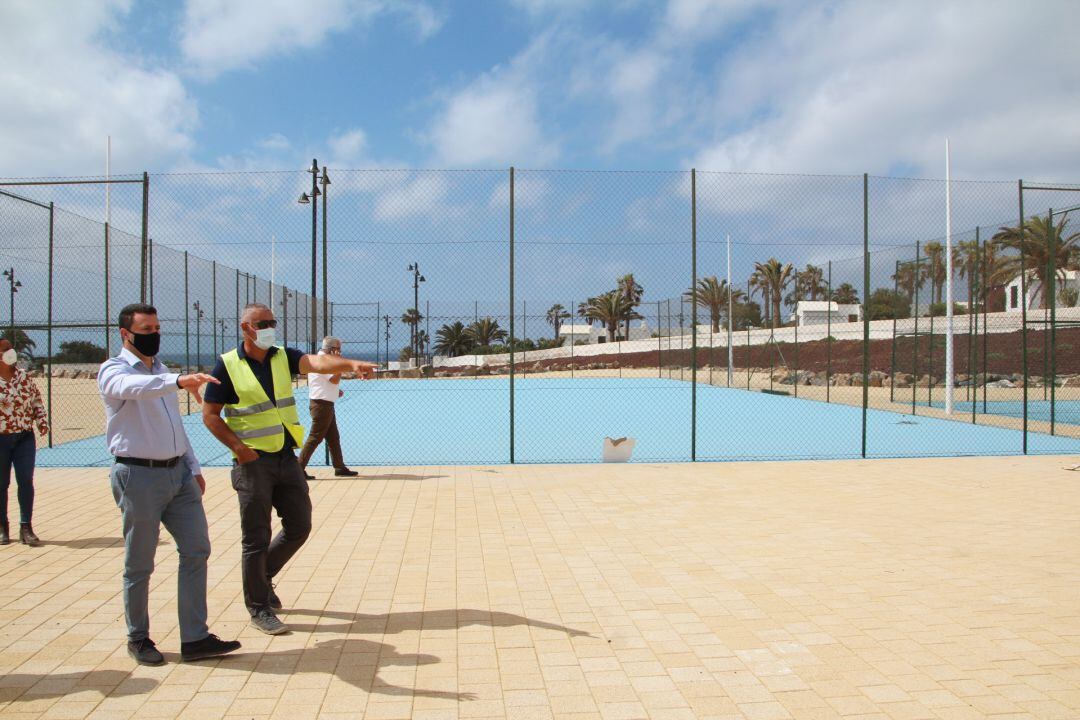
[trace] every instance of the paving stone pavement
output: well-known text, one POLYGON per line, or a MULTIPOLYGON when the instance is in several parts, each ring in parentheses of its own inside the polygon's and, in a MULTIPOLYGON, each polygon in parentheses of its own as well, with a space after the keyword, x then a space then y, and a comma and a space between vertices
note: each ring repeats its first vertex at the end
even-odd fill
POLYGON ((1080 718, 1080 473, 1064 470, 1075 458, 1032 457, 723 464, 367 468, 359 478, 311 481, 316 529, 278 581, 292 634, 270 638, 249 628, 241 598, 238 507, 225 470, 209 470, 205 501, 214 548, 209 567, 211 631, 245 645, 234 657, 181 664, 176 616, 176 555, 164 532, 151 592, 152 634, 169 661, 161 668, 135 667, 125 652, 120 583, 123 556, 118 517, 103 469, 39 470, 35 525, 44 547, 0 546, 0 715, 4 718, 484 718, 897 718, 1080 718))

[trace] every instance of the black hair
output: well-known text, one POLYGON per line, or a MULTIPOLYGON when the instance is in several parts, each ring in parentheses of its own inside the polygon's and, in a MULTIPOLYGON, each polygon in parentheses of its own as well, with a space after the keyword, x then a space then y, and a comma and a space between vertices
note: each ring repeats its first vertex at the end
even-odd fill
POLYGON ((133 319, 135 314, 157 315, 157 309, 151 305, 143 303, 133 303, 122 308, 119 315, 119 327, 130 331, 133 324, 133 319))

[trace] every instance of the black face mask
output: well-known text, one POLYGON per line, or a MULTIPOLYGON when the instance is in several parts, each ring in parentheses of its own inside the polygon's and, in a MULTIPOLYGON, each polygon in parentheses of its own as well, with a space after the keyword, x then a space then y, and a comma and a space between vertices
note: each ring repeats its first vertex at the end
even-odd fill
POLYGON ((131 333, 131 342, 137 351, 143 355, 150 357, 156 356, 159 352, 161 335, 158 333, 149 333, 145 334, 131 333))

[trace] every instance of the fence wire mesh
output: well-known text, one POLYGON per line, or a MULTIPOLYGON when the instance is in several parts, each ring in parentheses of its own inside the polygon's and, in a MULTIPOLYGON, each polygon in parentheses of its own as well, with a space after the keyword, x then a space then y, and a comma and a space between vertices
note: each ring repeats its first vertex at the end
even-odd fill
MULTIPOLYGON (((101 185, 0 186, 0 249, 14 311, 8 325, 50 397, 55 455, 42 454, 44 464, 103 464, 102 411, 93 379, 94 363, 119 349, 114 315, 141 294, 158 307, 165 332, 162 357, 176 368, 207 368, 240 341, 238 316, 245 303, 262 302, 275 309, 281 342, 311 352, 326 333, 342 339, 346 354, 380 364, 377 382, 344 379, 337 411, 345 462, 354 465, 598 461, 608 439, 630 438, 638 461, 832 458, 1075 452, 1080 448, 1080 302, 1080 236, 1073 221, 1080 186, 953 181, 951 255, 947 251, 944 181, 886 177, 763 175, 699 172, 329 170, 325 171, 131 176, 112 188, 112 224, 99 223, 101 185)), ((193 445, 206 463, 227 462, 227 454, 200 425, 196 403, 184 398, 193 445)))

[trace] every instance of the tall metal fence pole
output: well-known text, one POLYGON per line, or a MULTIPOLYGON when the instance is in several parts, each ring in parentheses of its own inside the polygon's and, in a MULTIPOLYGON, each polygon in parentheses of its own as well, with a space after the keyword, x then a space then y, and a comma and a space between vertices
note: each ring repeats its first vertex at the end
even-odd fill
POLYGON ((376 304, 375 329, 376 343, 376 364, 379 363, 381 343, 381 330, 380 326, 381 314, 381 301, 377 301, 376 304))
MULTIPOLYGON (((974 287, 969 287, 969 296, 971 300, 968 311, 973 317, 973 323, 974 333, 969 335, 969 344, 971 348, 969 377, 972 423, 976 423, 978 381, 978 338, 979 330, 978 295, 981 291, 980 269, 982 261, 978 227, 975 228, 975 263, 969 274, 969 283, 974 283, 974 287)), ((983 332, 987 330, 984 325, 983 332)))
POLYGON ((916 255, 912 280, 914 288, 914 313, 913 340, 913 358, 912 403, 912 414, 915 415, 917 411, 917 388, 919 379, 918 372, 918 360, 919 338, 918 330, 919 324, 919 293, 921 282, 919 275, 921 271, 921 243, 916 241, 916 255))
POLYGON ((1024 238, 1025 226, 1023 184, 1022 178, 1018 183, 1019 203, 1019 224, 1020 240, 1018 244, 1020 248, 1020 266, 1022 323, 1021 324, 1022 339, 1023 403, 1022 451, 1026 456, 1028 449, 1028 381, 1029 377, 1028 368, 1027 307, 1028 303, 1026 275, 1026 258, 1024 238))
POLYGON ((152 238, 148 238, 147 242, 148 250, 148 268, 147 272, 148 276, 148 283, 149 303, 153 306, 154 300, 154 274, 153 251, 153 242, 152 238))
MULTIPOLYGON (((1056 290, 1057 236, 1054 226, 1054 212, 1052 208, 1048 211, 1048 251, 1048 275, 1047 282, 1050 299, 1050 373, 1049 377, 1050 391, 1050 435, 1056 435, 1056 308, 1057 294, 1056 290)), ((1044 388, 1046 383, 1044 375, 1044 388)))
POLYGON ((870 273, 868 203, 868 174, 863 174, 863 219, 864 253, 863 326, 863 343, 862 402, 862 457, 866 458, 867 444, 867 423, 869 387, 868 383, 870 356, 870 321, 869 317, 870 273))
POLYGON ((236 290, 235 309, 235 339, 236 345, 239 346, 241 334, 240 327, 241 310, 240 301, 240 273, 239 269, 236 269, 235 274, 235 286, 236 290))
POLYGON ((896 340, 897 328, 897 314, 895 304, 899 296, 898 287, 898 280, 900 272, 900 261, 896 259, 894 274, 894 289, 893 304, 894 302, 891 347, 890 374, 890 403, 895 401, 894 393, 895 389, 896 340))
POLYGON ((142 213, 141 236, 141 258, 140 281, 140 302, 147 303, 148 246, 148 212, 149 190, 149 178, 148 173, 144 171, 142 185, 142 213))
POLYGON ((692 337, 691 376, 691 462, 696 461, 696 453, 697 385, 697 312, 698 304, 694 295, 697 289, 697 224, 696 201, 696 169, 691 169, 691 264, 692 268, 691 297, 691 333, 692 337))
MULTIPOLYGON (((213 330, 213 341, 214 357, 218 357, 218 335, 217 330, 218 326, 217 307, 217 283, 216 285, 217 266, 216 261, 212 261, 212 322, 211 326, 213 330)), ((222 352, 225 350, 222 347, 222 352)))
POLYGON ((327 232, 327 201, 329 180, 325 164, 322 169, 322 252, 322 288, 323 300, 322 304, 323 314, 323 336, 331 334, 328 322, 328 266, 327 251, 328 247, 327 232))
POLYGON ((509 177, 509 271, 510 278, 509 293, 509 338, 510 342, 509 355, 510 372, 509 377, 510 425, 510 464, 515 463, 515 363, 514 346, 515 338, 514 327, 515 305, 515 275, 515 170, 511 165, 509 177))
MULTIPOLYGON (((189 304, 189 274, 188 270, 189 266, 188 252, 184 251, 184 297, 185 319, 185 373, 190 373, 190 343, 189 320, 190 307, 189 304)), ((190 413, 191 409, 190 401, 191 399, 191 394, 187 392, 187 412, 190 413)))
POLYGON ((827 329, 826 348, 827 352, 826 373, 826 402, 831 402, 831 351, 832 345, 831 324, 832 311, 831 307, 832 299, 832 284, 831 277, 832 263, 829 259, 827 266, 827 329))
POLYGON ((104 225, 104 326, 106 357, 111 356, 111 339, 109 331, 110 312, 110 225, 107 220, 104 225))
MULTIPOLYGON (((982 356, 983 370, 982 376, 983 392, 983 414, 987 414, 987 396, 988 348, 988 339, 989 335, 988 324, 988 271, 989 259, 987 255, 986 241, 982 242, 982 265, 981 269, 982 281, 983 331, 983 352, 982 356)), ((979 231, 976 227, 977 239, 979 231)))
POLYGON ((52 383, 53 351, 54 275, 54 244, 55 210, 54 204, 51 200, 49 206, 49 244, 48 275, 47 340, 47 349, 48 363, 46 379, 47 391, 47 419, 49 428, 48 437, 48 446, 53 448, 53 402, 52 383))

